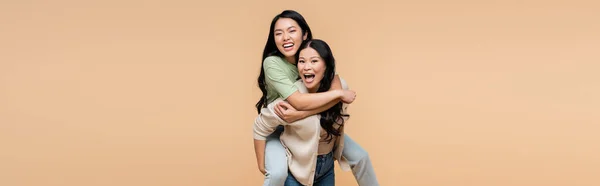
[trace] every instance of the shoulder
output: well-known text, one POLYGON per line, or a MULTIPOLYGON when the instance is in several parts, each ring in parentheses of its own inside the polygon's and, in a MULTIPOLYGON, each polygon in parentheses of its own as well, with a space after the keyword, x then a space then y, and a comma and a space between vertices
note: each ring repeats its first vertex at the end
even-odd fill
POLYGON ((270 56, 266 58, 263 61, 263 65, 266 66, 279 66, 283 63, 284 63, 283 59, 281 57, 277 56, 270 56))

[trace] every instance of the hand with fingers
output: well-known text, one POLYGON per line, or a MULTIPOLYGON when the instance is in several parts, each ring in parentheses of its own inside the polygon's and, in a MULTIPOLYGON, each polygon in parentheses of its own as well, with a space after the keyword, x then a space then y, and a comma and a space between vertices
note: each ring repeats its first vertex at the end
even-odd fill
POLYGON ((274 108, 276 115, 278 116, 285 121, 289 123, 296 121, 300 119, 301 119, 301 115, 300 111, 298 111, 290 104, 287 102, 283 101, 278 103, 277 103, 274 108))

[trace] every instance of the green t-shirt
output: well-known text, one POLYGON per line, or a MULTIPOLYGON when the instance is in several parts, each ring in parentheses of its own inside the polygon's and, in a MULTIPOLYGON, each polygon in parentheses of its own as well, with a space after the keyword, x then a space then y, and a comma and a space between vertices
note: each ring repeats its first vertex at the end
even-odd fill
POLYGON ((263 66, 265 75, 265 79, 267 90, 267 103, 271 103, 278 98, 286 99, 292 94, 298 90, 294 83, 298 78, 299 76, 297 68, 295 65, 291 64, 282 58, 277 56, 271 56, 266 58, 263 62, 263 66))

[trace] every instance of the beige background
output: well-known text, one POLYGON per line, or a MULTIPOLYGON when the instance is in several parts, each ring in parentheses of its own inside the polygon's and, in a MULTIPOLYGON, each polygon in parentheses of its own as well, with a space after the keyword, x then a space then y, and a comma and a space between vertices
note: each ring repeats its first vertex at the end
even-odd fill
MULTIPOLYGON (((261 54, 272 17, 284 9, 296 9, 306 17, 316 36, 329 42, 338 61, 340 73, 358 93, 357 101, 351 106, 351 118, 346 131, 369 152, 382 185, 389 186, 590 186, 600 185, 600 37, 600 4, 596 1, 451 1, 391 1, 387 2, 305 1, 126 1, 32 1, 2 0, 0 6, 0 186, 113 186, 206 185, 215 186, 260 185, 262 178, 256 167, 252 144, 251 129, 259 90, 256 86, 261 54)), ((356 185, 351 173, 336 170, 338 185, 356 185)))

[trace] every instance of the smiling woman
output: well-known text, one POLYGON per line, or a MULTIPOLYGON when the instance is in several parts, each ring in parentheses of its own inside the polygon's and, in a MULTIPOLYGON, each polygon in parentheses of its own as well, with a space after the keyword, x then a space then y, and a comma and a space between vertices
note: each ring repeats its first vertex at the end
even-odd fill
MULTIPOLYGON (((331 110, 339 113, 341 109, 341 102, 349 104, 353 102, 356 96, 354 91, 343 89, 341 80, 335 73, 334 61, 328 46, 324 42, 318 41, 314 42, 309 49, 317 50, 309 58, 310 51, 307 50, 302 62, 303 66, 319 54, 315 62, 322 60, 325 64, 330 63, 325 69, 314 68, 310 65, 306 67, 313 77, 308 79, 309 85, 314 91, 310 94, 305 85, 297 86, 298 82, 294 83, 299 78, 299 70, 297 64, 299 46, 309 47, 303 42, 312 40, 312 33, 303 16, 294 11, 287 10, 274 17, 271 23, 268 39, 263 52, 263 59, 258 84, 263 94, 256 106, 259 115, 256 119, 254 129, 254 143, 256 156, 259 169, 265 176, 264 185, 281 186, 290 175, 304 185, 312 185, 315 178, 325 175, 314 172, 317 161, 318 151, 321 125, 329 126, 324 128, 330 140, 334 140, 331 135, 341 136, 340 132, 330 126, 342 120, 334 119, 337 115, 325 111, 331 110), (308 157, 294 164, 293 157, 308 157), (296 141, 289 146, 282 145, 282 141, 296 141), (304 129, 302 125, 293 123, 309 122, 304 129), (305 137, 300 138, 290 137, 301 133, 305 137), (316 116, 323 113, 327 114, 319 120, 316 116), (311 124, 318 127, 310 128, 311 124), (317 72, 326 74, 321 76, 317 72), (288 174, 288 170, 293 174, 288 174)), ((350 170, 350 165, 357 181, 361 186, 377 186, 378 184, 370 159, 366 151, 344 134, 338 141, 346 141, 345 145, 338 145, 339 154, 338 161, 343 154, 346 161, 340 161, 343 170, 350 170)))
MULTIPOLYGON (((330 89, 333 79, 335 76, 335 60, 332 51, 327 43, 318 39, 308 41, 300 47, 301 52, 298 52, 298 71, 302 74, 301 79, 304 85, 310 93, 324 92, 330 89)), ((330 139, 334 136, 339 136, 341 132, 333 127, 334 123, 343 126, 344 121, 341 116, 347 117, 350 115, 339 113, 342 109, 342 103, 340 102, 325 111, 320 113, 321 117, 320 119, 321 125, 328 133, 325 139, 330 139)))
POLYGON ((327 43, 321 40, 315 39, 307 42, 301 46, 301 51, 297 53, 298 62, 297 64, 298 70, 305 85, 308 89, 310 93, 316 93, 318 88, 322 92, 329 90, 327 89, 322 89, 325 87, 330 87, 333 80, 335 76, 335 60, 332 53, 330 48, 327 43))
POLYGON ((298 49, 298 45, 295 43, 301 44, 303 40, 307 40, 307 34, 297 31, 302 29, 298 25, 293 19, 289 18, 282 18, 277 21, 275 25, 274 36, 276 45, 279 51, 284 55, 286 60, 291 62, 295 61, 294 55, 298 49))
MULTIPOLYGON (((280 137, 282 146, 286 149, 286 153, 289 164, 289 173, 285 182, 285 186, 316 185, 335 185, 334 161, 338 160, 342 169, 349 172, 350 166, 347 158, 342 158, 345 141, 342 137, 345 121, 349 116, 346 112, 346 107, 340 102, 320 113, 294 122, 284 122, 275 114, 277 105, 283 103, 283 99, 278 98, 263 109, 255 122, 255 134, 258 138, 267 136, 280 125, 284 125, 284 130, 280 137)), ((298 59, 297 70, 302 73, 301 79, 294 83, 300 93, 310 93, 325 92, 330 89, 335 75, 335 61, 328 45, 322 40, 310 40, 305 42, 299 47, 300 51, 295 55, 298 59)), ((341 83, 344 90, 348 89, 347 84, 342 79, 341 83)), ((374 181, 368 185, 378 185, 374 181)))

